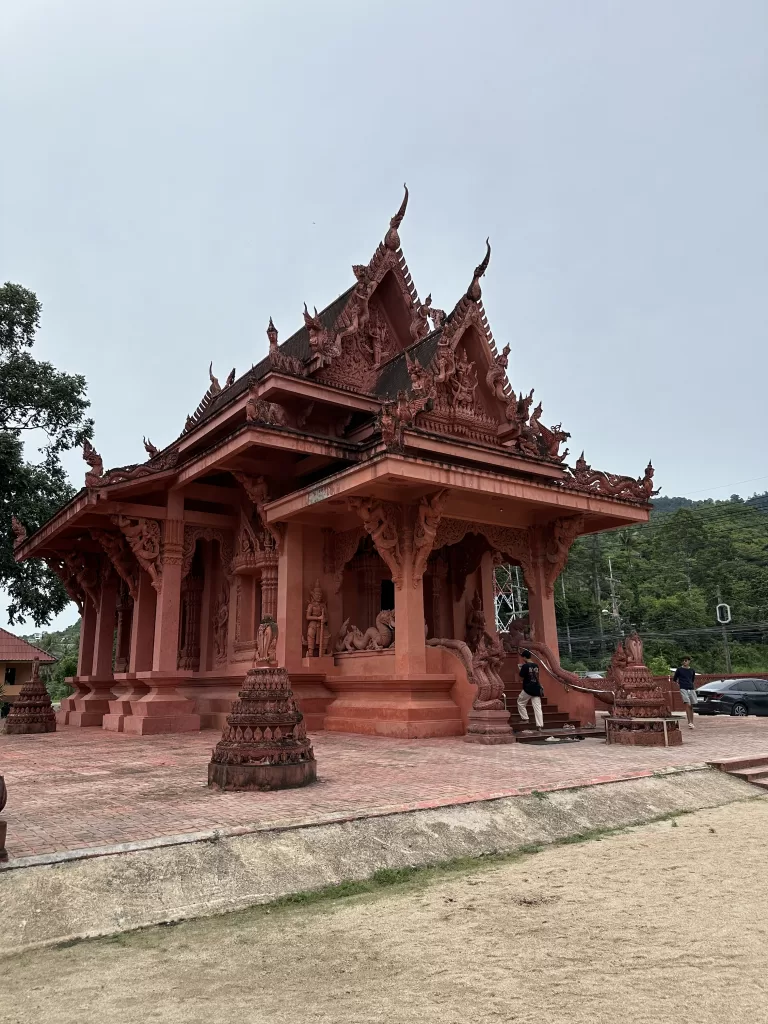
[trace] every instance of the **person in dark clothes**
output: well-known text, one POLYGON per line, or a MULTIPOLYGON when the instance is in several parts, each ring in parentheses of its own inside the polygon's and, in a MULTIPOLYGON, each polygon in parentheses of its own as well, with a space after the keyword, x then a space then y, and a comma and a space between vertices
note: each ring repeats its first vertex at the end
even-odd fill
POLYGON ((540 732, 543 727, 543 715, 541 701, 544 692, 539 680, 539 667, 533 660, 530 650, 524 649, 520 655, 525 659, 519 668, 519 674, 522 680, 522 689, 517 699, 517 710, 522 720, 528 723, 529 719, 526 705, 530 699, 532 703, 536 727, 540 732))
POLYGON ((690 666, 691 661, 690 657, 683 657, 681 666, 676 669, 672 680, 678 683, 682 700, 683 700, 689 728, 694 730, 694 706, 698 703, 698 699, 694 684, 695 672, 690 666))

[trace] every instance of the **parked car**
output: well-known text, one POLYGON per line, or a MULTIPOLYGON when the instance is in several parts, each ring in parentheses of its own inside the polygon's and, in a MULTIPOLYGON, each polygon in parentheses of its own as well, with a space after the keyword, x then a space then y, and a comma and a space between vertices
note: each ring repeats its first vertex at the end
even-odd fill
POLYGON ((742 717, 750 715, 768 715, 768 680, 750 678, 717 680, 704 684, 696 690, 700 701, 693 709, 700 714, 726 714, 742 717))

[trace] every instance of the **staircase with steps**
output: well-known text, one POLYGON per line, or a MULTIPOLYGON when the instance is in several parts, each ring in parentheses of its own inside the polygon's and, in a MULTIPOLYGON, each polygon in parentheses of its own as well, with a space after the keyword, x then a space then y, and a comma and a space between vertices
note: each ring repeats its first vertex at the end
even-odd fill
POLYGON ((527 730, 533 730, 535 725, 530 701, 527 706, 530 722, 525 722, 519 715, 516 702, 522 686, 518 671, 518 663, 515 658, 506 657, 500 673, 505 684, 504 694, 507 708, 510 712, 510 724, 517 740, 521 742, 534 742, 548 736, 568 738, 582 738, 586 736, 604 736, 604 728, 581 728, 576 720, 571 719, 566 712, 561 712, 556 704, 544 697, 542 699, 542 707, 544 727, 541 733, 525 734, 527 730))
POLYGON ((748 782, 768 792, 768 755, 747 757, 708 762, 710 766, 748 782))

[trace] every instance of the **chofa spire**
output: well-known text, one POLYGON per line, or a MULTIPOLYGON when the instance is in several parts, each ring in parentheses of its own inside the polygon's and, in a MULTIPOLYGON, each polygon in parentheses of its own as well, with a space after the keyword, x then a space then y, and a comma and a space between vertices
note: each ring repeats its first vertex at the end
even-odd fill
POLYGON ((390 219, 390 226, 384 239, 385 248, 395 251, 400 248, 400 241, 398 229, 404 218, 408 202, 409 194, 406 183, 404 185, 405 194, 400 207, 396 214, 390 219))
POLYGON ((480 300, 482 294, 480 284, 480 279, 485 273, 489 264, 491 253, 491 249, 488 237, 486 240, 487 251, 480 265, 475 268, 472 281, 466 293, 468 298, 476 302, 480 300))

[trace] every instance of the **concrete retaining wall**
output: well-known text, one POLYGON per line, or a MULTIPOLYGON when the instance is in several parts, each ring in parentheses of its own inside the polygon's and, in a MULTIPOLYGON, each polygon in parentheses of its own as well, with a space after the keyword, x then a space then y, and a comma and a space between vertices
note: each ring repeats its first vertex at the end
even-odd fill
POLYGON ((754 786, 707 768, 532 796, 500 799, 429 810, 234 835, 214 833, 191 842, 189 836, 154 844, 132 844, 93 856, 33 857, 0 871, 0 953, 72 939, 108 934, 172 920, 210 915, 270 901, 287 894, 369 877, 379 869, 434 864, 462 857, 510 851, 528 844, 551 842, 598 828, 621 826, 649 820, 669 812, 700 809, 754 796, 754 786))

